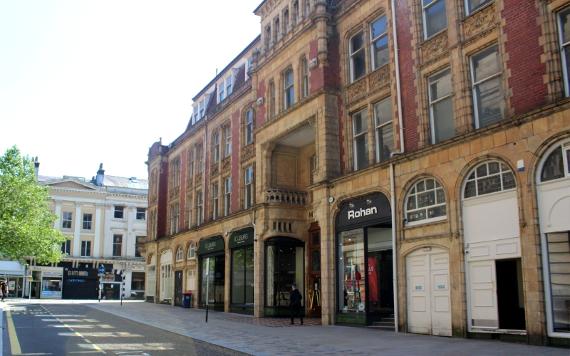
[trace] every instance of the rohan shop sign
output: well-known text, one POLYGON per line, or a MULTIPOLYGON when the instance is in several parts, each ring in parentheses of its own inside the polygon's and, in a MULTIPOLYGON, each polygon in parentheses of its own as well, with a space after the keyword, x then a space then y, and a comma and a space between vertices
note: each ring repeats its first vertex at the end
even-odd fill
POLYGON ((391 213, 390 204, 386 196, 380 193, 375 193, 362 197, 346 201, 341 204, 341 208, 337 216, 337 229, 341 230, 345 230, 345 228, 368 224, 369 223, 386 223, 391 222, 391 213))
POLYGON ((224 241, 222 236, 218 236, 210 238, 201 240, 199 242, 198 254, 202 255, 205 254, 213 253, 218 252, 223 252, 224 250, 224 241))
POLYGON ((229 241, 229 248, 232 249, 237 248, 248 245, 252 245, 254 242, 254 232, 253 228, 249 227, 233 232, 231 235, 229 241))

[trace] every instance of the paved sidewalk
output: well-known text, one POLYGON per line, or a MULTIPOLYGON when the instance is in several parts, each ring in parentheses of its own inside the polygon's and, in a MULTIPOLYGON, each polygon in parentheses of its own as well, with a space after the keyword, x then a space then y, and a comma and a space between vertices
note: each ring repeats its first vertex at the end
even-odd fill
MULTIPOLYGON (((496 341, 478 340, 458 338, 435 337, 378 330, 358 327, 308 325, 302 326, 298 325, 290 326, 285 322, 280 328, 275 324, 268 326, 253 317, 229 313, 209 312, 209 322, 205 324, 205 311, 140 302, 126 302, 122 306, 115 302, 104 302, 100 303, 86 302, 89 306, 115 315, 221 346, 254 355, 293 355, 308 354, 331 355, 452 355, 570 355, 570 350, 560 348, 542 347, 496 341)), ((56 303, 79 303, 72 301, 57 301, 56 303)))

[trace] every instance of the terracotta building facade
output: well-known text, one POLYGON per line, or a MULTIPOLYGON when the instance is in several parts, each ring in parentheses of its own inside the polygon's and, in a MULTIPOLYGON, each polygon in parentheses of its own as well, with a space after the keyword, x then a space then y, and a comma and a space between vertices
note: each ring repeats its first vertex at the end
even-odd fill
POLYGON ((265 0, 254 11, 261 19, 260 35, 194 97, 193 112, 187 128, 172 144, 153 143, 148 153, 149 183, 147 265, 147 299, 181 305, 183 291, 193 291, 193 306, 252 314, 258 317, 288 316, 290 286, 295 284, 303 294, 305 314, 321 318, 323 325, 344 324, 392 328, 398 331, 447 336, 515 338, 536 344, 567 344, 570 339, 570 62, 570 0, 383 0, 379 1, 265 0))

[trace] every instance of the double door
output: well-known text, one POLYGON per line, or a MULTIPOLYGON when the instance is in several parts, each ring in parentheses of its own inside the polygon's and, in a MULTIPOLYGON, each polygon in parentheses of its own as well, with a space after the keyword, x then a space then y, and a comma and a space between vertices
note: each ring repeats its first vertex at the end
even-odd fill
POLYGON ((427 247, 413 252, 406 258, 407 278, 407 303, 408 331, 415 333, 445 336, 451 336, 451 312, 449 278, 449 253, 443 249, 427 247))

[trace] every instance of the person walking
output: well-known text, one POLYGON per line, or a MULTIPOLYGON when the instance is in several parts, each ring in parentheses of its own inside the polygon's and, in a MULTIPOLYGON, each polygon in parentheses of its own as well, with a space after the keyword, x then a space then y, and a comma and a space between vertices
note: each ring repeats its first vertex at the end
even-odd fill
POLYGON ((292 326, 294 323, 294 318, 299 316, 300 320, 300 324, 303 325, 303 319, 302 306, 301 299, 302 301, 302 296, 298 289, 297 289, 295 284, 293 284, 292 289, 290 293, 290 302, 291 322, 292 326))
POLYGON ((0 286, 1 294, 2 294, 1 301, 3 302, 4 300, 7 296, 7 286, 4 280, 0 282, 0 286))

